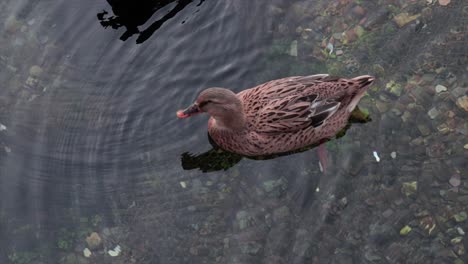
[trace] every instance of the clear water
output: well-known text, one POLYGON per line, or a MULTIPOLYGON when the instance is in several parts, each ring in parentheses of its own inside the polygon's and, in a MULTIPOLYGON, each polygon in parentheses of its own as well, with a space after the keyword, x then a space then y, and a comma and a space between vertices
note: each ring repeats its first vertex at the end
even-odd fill
POLYGON ((468 5, 462 0, 443 1, 353 0, 327 1, 155 1, 144 1, 139 4, 129 1, 65 1, 5 0, 0 3, 0 209, 0 263, 399 263, 467 263, 468 201, 467 164, 467 46, 468 5), (253 160, 222 153, 197 156, 211 149, 206 132, 207 116, 177 121, 174 111, 191 103, 202 89, 213 86, 224 87, 239 91, 276 78, 317 73, 327 73, 349 77, 365 74, 376 75, 377 81, 359 106, 369 111, 372 121, 364 124, 353 124, 344 137, 328 142, 329 167, 326 174, 320 173, 316 151, 312 150, 267 160, 253 160), (84 257, 85 248, 90 250, 92 256, 84 257), (381 159, 378 163, 373 155, 374 150, 381 159))

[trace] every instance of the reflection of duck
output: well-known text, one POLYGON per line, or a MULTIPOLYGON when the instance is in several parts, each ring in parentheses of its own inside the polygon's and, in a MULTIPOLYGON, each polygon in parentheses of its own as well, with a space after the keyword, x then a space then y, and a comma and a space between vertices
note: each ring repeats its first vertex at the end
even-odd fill
POLYGON ((201 112, 206 112, 211 116, 208 126, 208 132, 218 146, 226 150, 248 156, 255 156, 282 153, 299 149, 306 146, 319 143, 332 137, 340 130, 345 127, 352 112, 370 84, 374 81, 373 77, 366 75, 350 79, 331 77, 325 74, 308 76, 290 77, 271 81, 253 88, 242 91, 238 94, 223 88, 210 88, 201 92, 195 103, 186 109, 177 112, 178 118, 185 118, 201 112))
MULTIPOLYGON (((106 28, 110 26, 115 29, 125 26, 127 30, 123 34, 120 39, 124 41, 135 34, 140 34, 135 42, 141 43, 146 40, 168 20, 176 15, 180 11, 194 0, 140 0, 136 2, 125 0, 106 0, 112 7, 114 15, 107 18, 108 12, 104 10, 100 13, 96 14, 102 26, 106 28), (160 19, 151 24, 150 26, 143 30, 139 30, 138 27, 146 23, 153 15, 157 11, 167 5, 174 2, 177 3, 175 7, 160 19)), ((198 6, 202 4, 205 0, 200 0, 198 6)))
MULTIPOLYGON (((213 146, 213 148, 203 153, 194 155, 187 152, 183 153, 181 157, 182 167, 186 170, 199 169, 203 172, 209 172, 222 170, 226 170, 232 167, 242 160, 244 156, 235 153, 222 151, 208 134, 209 141, 213 146)), ((352 123, 365 123, 371 120, 369 116, 356 107, 350 117, 346 126, 335 135, 337 139, 345 135, 346 131, 350 128, 352 123)), ((297 150, 283 153, 262 156, 246 157, 250 159, 261 160, 265 160, 298 153, 309 150, 317 146, 317 143, 309 146, 304 147, 297 150)))

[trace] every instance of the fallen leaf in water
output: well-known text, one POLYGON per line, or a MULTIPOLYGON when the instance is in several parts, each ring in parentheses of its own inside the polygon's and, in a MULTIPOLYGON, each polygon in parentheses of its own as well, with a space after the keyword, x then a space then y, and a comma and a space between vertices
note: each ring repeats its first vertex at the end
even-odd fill
POLYGON ((416 193, 417 189, 417 181, 414 181, 410 182, 403 182, 402 185, 401 191, 407 196, 409 196, 415 193, 416 193))
POLYGON ((410 231, 411 233, 412 228, 409 226, 407 225, 403 227, 400 231, 400 235, 407 235, 410 231))
POLYGON ((411 17, 408 13, 404 12, 394 17, 393 20, 397 23, 400 28, 404 26, 412 21, 416 19, 421 15, 419 14, 411 15, 411 17))
POLYGON ((446 6, 452 1, 450 0, 438 0, 439 4, 442 6, 446 6))
POLYGON ((108 254, 113 257, 115 257, 119 256, 119 255, 121 252, 121 248, 118 244, 114 249, 110 250, 108 250, 108 254))

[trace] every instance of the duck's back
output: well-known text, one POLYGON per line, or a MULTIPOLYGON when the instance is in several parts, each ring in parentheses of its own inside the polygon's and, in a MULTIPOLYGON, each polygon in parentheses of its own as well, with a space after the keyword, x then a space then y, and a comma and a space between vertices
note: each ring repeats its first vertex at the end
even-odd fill
POLYGON ((345 126, 352 110, 364 93, 367 87, 374 79, 370 76, 362 76, 351 79, 345 79, 322 74, 318 75, 289 77, 271 81, 243 91, 237 94, 242 102, 247 123, 247 132, 242 134, 219 134, 214 131, 213 137, 224 148, 231 151, 252 156, 285 152, 293 150, 317 143, 323 139, 332 137, 345 126))
MULTIPOLYGON (((347 106, 352 100, 355 95, 360 91, 362 84, 361 80, 351 79, 345 79, 336 77, 332 77, 326 74, 320 74, 308 76, 297 76, 284 78, 271 81, 246 90, 241 91, 238 95, 243 103, 245 114, 249 123, 254 124, 261 121, 259 117, 260 112, 267 112, 266 114, 273 115, 277 109, 290 105, 289 110, 293 113, 299 114, 300 113, 305 114, 303 107, 308 107, 307 110, 313 109, 313 103, 322 101, 324 105, 327 100, 326 105, 333 107, 332 101, 340 104, 340 108, 347 106)), ((289 120, 294 116, 289 116, 289 120)))

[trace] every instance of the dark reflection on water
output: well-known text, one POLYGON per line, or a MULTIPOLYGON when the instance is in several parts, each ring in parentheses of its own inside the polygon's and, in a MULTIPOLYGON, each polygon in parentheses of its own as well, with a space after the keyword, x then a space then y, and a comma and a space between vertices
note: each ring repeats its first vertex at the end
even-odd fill
POLYGON ((116 30, 104 29, 96 19, 96 12, 109 9, 108 1, 59 1, 5 0, 0 2, 0 208, 0 263, 371 263, 459 263, 466 258, 466 220, 468 188, 466 182, 467 86, 466 5, 462 0, 453 0, 445 7, 437 1, 285 1, 209 1, 201 2, 174 1, 160 9, 156 6, 134 21, 116 30), (211 147, 206 137, 206 118, 176 120, 175 110, 194 101, 194 96, 207 87, 228 87, 236 92, 282 76, 327 73, 349 77, 364 74, 376 75, 378 80, 361 102, 360 107, 369 111, 373 121, 362 125, 352 125, 343 137, 327 142, 330 168, 325 176, 319 171, 317 154, 312 150, 266 160, 215 158, 237 164, 227 169, 204 173, 199 170, 183 170, 180 159, 183 152, 202 153, 211 147), (143 45, 118 40, 127 28, 133 33, 136 26, 140 32, 157 28, 157 34, 133 36, 147 40, 143 45), (108 253, 118 246, 122 249, 117 258, 108 253), (84 256, 85 247, 93 254, 88 258, 84 256), (380 158, 380 163, 373 157, 374 150, 380 158))
MULTIPOLYGON (((106 0, 112 8, 113 15, 111 15, 105 10, 97 14, 97 17, 103 27, 112 27, 114 30, 124 26, 126 30, 120 38, 121 40, 125 41, 134 34, 138 34, 136 41, 136 43, 141 43, 145 41, 167 21, 176 15, 188 5, 195 1, 191 0, 165 0, 161 1, 155 0, 146 0, 137 2, 125 0, 106 0), (138 27, 144 25, 159 10, 170 4, 174 4, 175 6, 161 18, 152 23, 141 31, 138 27)), ((200 6, 205 0, 200 0, 197 6, 200 6)))

